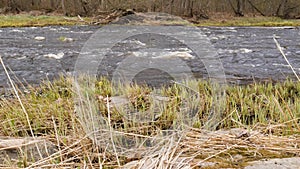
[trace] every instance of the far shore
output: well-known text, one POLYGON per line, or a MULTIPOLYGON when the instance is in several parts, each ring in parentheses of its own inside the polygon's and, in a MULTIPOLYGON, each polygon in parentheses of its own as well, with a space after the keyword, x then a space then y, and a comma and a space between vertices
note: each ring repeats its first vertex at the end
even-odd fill
MULTIPOLYGON (((75 25, 101 25, 106 24, 110 22, 115 18, 106 19, 99 20, 99 18, 106 18, 97 16, 95 17, 79 17, 81 16, 68 17, 61 15, 57 14, 41 15, 33 15, 25 13, 23 14, 13 14, 3 15, 5 14, 0 15, 0 27, 30 27, 34 26, 37 27, 58 25, 62 26, 75 25)), ((255 26, 276 27, 289 26, 293 26, 295 27, 300 26, 300 19, 282 19, 278 17, 247 16, 243 17, 235 17, 231 16, 223 17, 216 17, 216 16, 209 19, 200 19, 196 20, 192 18, 183 18, 189 21, 196 26, 255 26)))

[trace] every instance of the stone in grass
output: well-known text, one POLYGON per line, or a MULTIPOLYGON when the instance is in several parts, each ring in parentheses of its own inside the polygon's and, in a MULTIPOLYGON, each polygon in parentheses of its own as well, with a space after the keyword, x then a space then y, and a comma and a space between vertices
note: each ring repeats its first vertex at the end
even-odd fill
POLYGON ((246 169, 300 169, 300 157, 294 157, 292 158, 284 158, 268 159, 256 161, 248 163, 250 165, 244 168, 246 169))
MULTIPOLYGON (((147 158, 147 157, 140 160, 137 160, 126 163, 124 166, 120 167, 120 169, 133 169, 140 168, 144 169, 149 168, 154 168, 158 167, 155 165, 159 164, 161 168, 174 168, 179 167, 177 168, 189 169, 193 167, 189 164, 190 159, 188 158, 182 158, 180 157, 172 159, 172 161, 168 161, 160 158, 147 158), (174 167, 171 167, 172 166, 174 167)), ((211 166, 210 164, 206 166, 211 166)))
POLYGON ((28 162, 34 162, 40 160, 49 156, 53 154, 58 151, 57 146, 55 145, 51 142, 45 139, 41 138, 33 138, 29 137, 25 138, 0 137, 0 164, 6 165, 5 164, 17 163, 21 161, 25 160, 28 162))

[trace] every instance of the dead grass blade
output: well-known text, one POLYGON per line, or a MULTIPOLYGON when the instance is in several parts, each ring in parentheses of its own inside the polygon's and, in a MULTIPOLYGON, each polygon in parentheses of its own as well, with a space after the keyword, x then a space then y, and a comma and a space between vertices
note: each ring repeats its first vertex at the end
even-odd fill
POLYGON ((300 79, 293 67, 290 63, 282 49, 282 48, 277 40, 276 39, 274 34, 273 38, 274 42, 275 42, 278 49, 282 55, 289 66, 293 72, 299 82, 300 82, 300 79))

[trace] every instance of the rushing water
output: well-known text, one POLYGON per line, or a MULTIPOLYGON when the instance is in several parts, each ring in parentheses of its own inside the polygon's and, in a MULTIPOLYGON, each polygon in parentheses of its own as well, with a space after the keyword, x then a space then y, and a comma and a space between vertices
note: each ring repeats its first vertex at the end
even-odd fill
MULTIPOLYGON (((273 80, 282 80, 288 77, 294 78, 292 71, 276 47, 273 37, 275 35, 282 47, 288 59, 294 68, 296 72, 300 74, 300 30, 295 27, 266 28, 264 27, 203 27, 198 28, 207 36, 217 52, 223 65, 227 80, 232 83, 242 84, 254 80, 272 79, 273 80)), ((18 78, 22 83, 39 84, 44 78, 52 79, 61 73, 66 74, 71 74, 74 69, 74 66, 81 49, 85 43, 96 30, 101 29, 99 26, 52 26, 50 27, 5 28, 0 28, 0 53, 6 66, 12 70, 11 74, 14 79, 18 78)), ((167 40, 160 40, 157 36, 159 44, 158 46, 166 48, 170 55, 178 55, 183 58, 191 68, 196 77, 206 77, 205 68, 201 62, 193 59, 193 55, 188 48, 179 44, 170 45, 167 40), (179 51, 173 50, 178 49, 179 51)), ((104 74, 109 75, 117 65, 117 60, 125 56, 113 56, 107 55, 102 63, 106 63, 102 67, 106 68, 113 67, 109 72, 104 72, 99 68, 99 74, 104 74)), ((0 87, 8 86, 8 81, 2 67, 0 69, 0 87)), ((143 51, 136 49, 133 54, 138 55, 143 55, 143 51)), ((120 51, 127 49, 125 43, 125 46, 120 45, 116 47, 120 51)), ((159 80, 165 79, 165 74, 161 74, 163 78, 157 77, 153 78, 159 80)), ((149 77, 146 72, 142 72, 139 76, 149 77)), ((143 45, 142 41, 136 41, 137 45, 143 45)), ((168 53, 158 55, 167 57, 168 53)))

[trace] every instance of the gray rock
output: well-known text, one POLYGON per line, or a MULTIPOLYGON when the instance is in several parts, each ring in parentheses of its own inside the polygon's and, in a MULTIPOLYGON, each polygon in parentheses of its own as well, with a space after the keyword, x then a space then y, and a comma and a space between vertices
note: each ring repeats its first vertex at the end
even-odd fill
POLYGON ((38 37, 33 38, 38 41, 42 41, 46 39, 47 38, 40 36, 36 36, 38 37))
POLYGON ((41 138, 33 138, 29 137, 25 138, 17 138, 5 137, 1 137, 0 140, 0 164, 4 165, 7 163, 11 165, 11 164, 22 161, 26 159, 27 162, 32 162, 40 160, 53 154, 58 151, 56 145, 55 145, 51 142, 45 139, 41 138))
POLYGON ((245 169, 300 169, 300 157, 295 157, 293 158, 286 158, 278 159, 280 158, 272 159, 268 159, 257 161, 251 162, 249 166, 245 167, 245 169))

